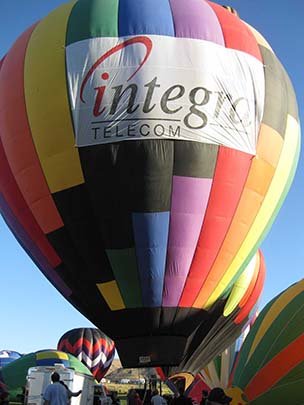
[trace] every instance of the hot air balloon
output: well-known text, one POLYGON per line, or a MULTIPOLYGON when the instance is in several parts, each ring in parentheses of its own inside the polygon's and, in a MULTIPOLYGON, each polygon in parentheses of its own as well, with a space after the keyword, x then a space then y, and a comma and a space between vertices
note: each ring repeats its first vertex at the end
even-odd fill
POLYGON ((20 358, 21 356, 21 354, 15 351, 9 350, 1 350, 0 353, 0 369, 10 363, 20 358))
POLYGON ((72 354, 89 369, 97 381, 100 381, 106 373, 110 367, 114 358, 115 352, 115 346, 112 340, 98 329, 94 328, 78 328, 66 332, 60 339, 57 346, 58 350, 72 354))
POLYGON ((41 366, 53 366, 56 364, 61 364, 66 367, 71 368, 84 374, 91 375, 90 371, 76 358, 69 354, 63 352, 52 350, 43 350, 25 355, 2 368, 0 372, 0 381, 5 384, 9 393, 10 401, 14 401, 19 402, 18 395, 22 395, 22 389, 26 384, 26 376, 30 367, 41 366))
POLYGON ((121 1, 79 0, 64 4, 21 35, 6 56, 0 71, 0 210, 8 226, 42 272, 70 303, 114 340, 122 363, 125 367, 178 365, 187 353, 192 334, 199 328, 207 335, 212 324, 222 317, 227 298, 235 282, 249 263, 276 216, 292 181, 299 154, 299 126, 296 99, 288 76, 270 47, 262 37, 229 10, 207 0, 127 0, 121 1))
POLYGON ((247 403, 254 405, 293 403, 301 403, 303 399, 304 365, 304 353, 303 349, 304 339, 304 320, 303 316, 304 300, 304 279, 284 291, 267 304, 258 317, 248 335, 241 349, 232 382, 232 387, 226 392, 234 398, 232 404, 247 403))

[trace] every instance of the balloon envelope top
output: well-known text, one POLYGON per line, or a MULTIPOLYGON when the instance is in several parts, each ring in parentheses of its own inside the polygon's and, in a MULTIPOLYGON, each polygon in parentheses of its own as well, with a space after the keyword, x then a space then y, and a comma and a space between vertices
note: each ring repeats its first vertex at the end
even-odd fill
POLYGON ((275 218, 292 181, 299 155, 299 125, 296 99, 288 76, 265 39, 235 14, 215 3, 204 0, 110 0, 81 0, 65 3, 22 34, 2 61, 0 76, 0 210, 8 226, 42 272, 70 303, 114 340, 124 366, 178 365, 185 353, 189 335, 204 323, 207 332, 212 324, 221 316, 227 295, 250 261, 275 218))

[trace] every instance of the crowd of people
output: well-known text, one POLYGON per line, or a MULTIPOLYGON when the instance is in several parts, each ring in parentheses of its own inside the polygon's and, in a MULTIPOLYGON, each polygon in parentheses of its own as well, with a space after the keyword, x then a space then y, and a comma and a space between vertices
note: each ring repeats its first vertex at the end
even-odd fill
MULTIPOLYGON (((172 396, 160 395, 158 390, 156 388, 152 393, 151 398, 149 401, 141 399, 139 393, 134 389, 129 390, 127 398, 127 405, 145 405, 149 404, 154 405, 194 405, 192 399, 186 396, 184 391, 181 387, 176 395, 174 397, 172 396)), ((202 395, 201 400, 199 405, 229 405, 232 400, 232 398, 226 395, 225 391, 221 387, 216 387, 209 392, 205 390, 202 391, 202 395)))

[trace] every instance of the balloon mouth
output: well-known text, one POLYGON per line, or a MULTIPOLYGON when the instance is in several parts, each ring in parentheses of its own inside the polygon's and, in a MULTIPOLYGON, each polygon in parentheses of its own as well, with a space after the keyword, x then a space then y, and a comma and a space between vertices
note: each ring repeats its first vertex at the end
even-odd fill
POLYGON ((181 363, 186 347, 188 339, 182 336, 146 336, 144 337, 131 337, 124 339, 115 339, 115 343, 123 367, 134 368, 162 366, 176 366, 181 363))

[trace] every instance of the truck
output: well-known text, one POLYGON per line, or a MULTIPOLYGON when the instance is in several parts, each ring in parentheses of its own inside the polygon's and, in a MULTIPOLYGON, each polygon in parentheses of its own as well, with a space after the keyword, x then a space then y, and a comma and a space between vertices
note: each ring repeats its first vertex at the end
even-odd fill
POLYGON ((62 364, 56 364, 53 366, 38 366, 29 368, 26 380, 25 395, 25 405, 43 405, 44 401, 43 398, 43 394, 46 388, 51 382, 51 374, 56 371, 60 376, 60 380, 63 381, 70 391, 75 392, 82 390, 81 394, 76 397, 71 396, 70 405, 93 405, 94 399, 94 386, 95 384, 94 377, 74 370, 74 369, 64 367, 62 364))

